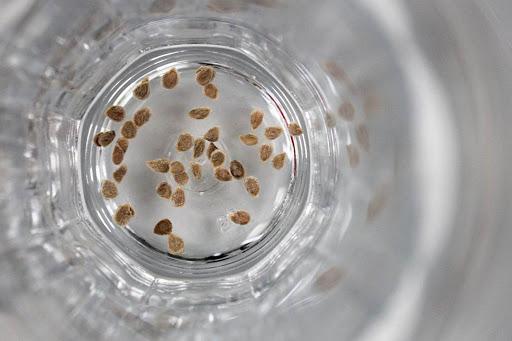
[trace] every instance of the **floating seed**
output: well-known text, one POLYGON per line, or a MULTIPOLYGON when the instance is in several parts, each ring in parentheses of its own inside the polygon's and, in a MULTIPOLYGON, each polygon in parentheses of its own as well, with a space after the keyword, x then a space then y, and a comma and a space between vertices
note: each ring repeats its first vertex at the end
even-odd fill
POLYGON ((355 110, 353 106, 350 102, 344 102, 338 109, 338 113, 340 117, 341 117, 347 121, 351 121, 354 119, 355 111, 355 110))
POLYGON ((113 172, 113 177, 116 182, 120 183, 123 179, 125 175, 126 175, 128 170, 127 166, 123 164, 119 167, 113 172))
POLYGON ((260 157, 261 161, 265 162, 266 161, 271 157, 273 150, 273 149, 272 145, 268 144, 262 144, 260 148, 260 157))
POLYGON ((319 276, 314 283, 317 288, 322 291, 328 291, 334 288, 339 283, 343 276, 343 272, 339 268, 335 267, 331 267, 319 276))
POLYGON ((122 136, 128 139, 131 139, 135 137, 137 133, 137 128, 136 124, 132 121, 126 121, 123 125, 121 129, 121 132, 122 136))
POLYGON ((288 125, 288 129, 291 135, 293 136, 297 136, 302 134, 303 132, 301 127, 297 123, 293 122, 288 125))
POLYGON ((231 181, 232 179, 232 177, 229 171, 225 168, 221 167, 216 167, 214 173, 215 177, 220 181, 226 182, 227 181, 231 181))
POLYGON ((117 106, 112 106, 110 107, 106 110, 105 115, 115 122, 120 122, 124 120, 125 115, 125 111, 123 107, 121 106, 119 106, 115 105, 117 106))
POLYGON ((161 197, 165 199, 170 199, 170 198, 172 194, 172 189, 170 185, 167 182, 163 181, 165 182, 161 182, 156 188, 156 193, 161 197))
POLYGON ((169 12, 174 8, 176 4, 176 0, 155 0, 152 4, 150 8, 150 12, 153 13, 165 13, 169 12))
POLYGON ((138 110, 134 115, 134 116, 133 120, 136 126, 139 127, 143 126, 144 124, 148 122, 151 116, 151 112, 149 108, 145 107, 143 108, 138 110))
POLYGON ((210 159, 214 167, 217 167, 223 164, 225 159, 225 154, 220 150, 216 150, 211 154, 211 158, 210 159))
POLYGON ((360 159, 359 152, 358 150, 355 146, 351 145, 347 145, 347 152, 348 156, 349 164, 351 168, 355 168, 359 165, 360 159))
POLYGON ((213 143, 210 143, 208 149, 207 148, 207 153, 208 159, 212 160, 211 159, 211 155, 212 155, 214 151, 218 150, 217 146, 213 143))
POLYGON ((240 179, 244 177, 245 173, 244 167, 243 167, 242 163, 236 160, 232 160, 230 164, 230 171, 232 176, 236 179, 240 179))
POLYGON ((368 151, 370 146, 368 129, 367 129, 366 125, 362 124, 359 124, 356 128, 356 136, 357 140, 361 146, 362 146, 365 151, 368 151))
POLYGON ((156 224, 153 232, 158 235, 166 235, 171 233, 172 231, 173 226, 171 221, 168 219, 163 219, 156 223, 156 224))
POLYGON ((211 110, 210 108, 204 107, 198 107, 200 108, 196 108, 192 109, 189 113, 189 116, 194 119, 205 119, 210 114, 211 110))
POLYGON ((113 199, 117 197, 118 193, 117 187, 115 183, 116 182, 114 182, 110 180, 104 180, 103 182, 102 180, 101 192, 104 198, 109 199, 113 199))
POLYGON ((183 173, 185 172, 185 168, 183 164, 179 161, 172 161, 170 164, 170 170, 171 174, 175 175, 178 174, 183 173))
POLYGON ((184 133, 179 135, 177 143, 176 142, 176 147, 177 151, 179 151, 183 152, 189 150, 193 145, 193 136, 188 133, 184 133))
POLYGON ((185 193, 183 189, 179 187, 173 192, 173 193, 171 196, 171 200, 173 203, 174 207, 183 207, 185 204, 185 193))
POLYGON ((257 178, 253 176, 248 176, 244 181, 244 185, 246 189, 246 190, 251 196, 256 197, 259 195, 260 189, 259 182, 257 178))
POLYGON ((203 155, 206 145, 205 139, 199 138, 194 141, 193 157, 196 158, 197 158, 203 155))
POLYGON ((256 135, 251 134, 247 134, 243 135, 240 135, 240 141, 246 145, 250 146, 254 145, 258 143, 258 139, 256 135))
POLYGON ((156 160, 152 160, 146 161, 146 166, 155 172, 161 173, 165 173, 169 171, 169 160, 165 159, 154 159, 156 160))
POLYGON ((133 96, 140 100, 143 100, 148 98, 150 94, 149 78, 145 77, 144 79, 140 81, 133 91, 133 96))
POLYGON ((250 216, 248 212, 240 210, 229 214, 229 217, 232 222, 239 225, 245 225, 249 223, 250 221, 250 216))
POLYGON ((184 243, 183 239, 172 233, 170 233, 168 237, 168 245, 169 253, 175 255, 180 255, 184 253, 184 243))
POLYGON ((263 120, 264 115, 263 112, 259 111, 260 110, 256 110, 252 112, 250 116, 250 121, 252 129, 257 129, 261 124, 263 120))
POLYGON ((115 135, 115 131, 111 130, 111 131, 100 132, 95 135, 94 139, 94 143, 99 147, 105 147, 109 145, 114 139, 116 134, 115 135))
POLYGON ((132 208, 130 204, 123 204, 117 208, 114 214, 114 219, 116 223, 120 225, 124 225, 128 224, 129 220, 133 217, 135 216, 135 212, 133 208, 132 208))
POLYGON ((200 164, 196 162, 191 162, 191 170, 192 174, 196 180, 200 180, 202 177, 202 169, 200 164))
POLYGON ((117 143, 114 147, 112 154, 112 162, 116 165, 120 165, 123 161, 124 157, 124 153, 120 146, 118 146, 117 143))
POLYGON ((274 168, 279 170, 279 169, 283 168, 286 155, 285 153, 280 153, 273 158, 272 163, 274 168))
POLYGON ((123 137, 122 137, 117 140, 116 145, 120 147, 123 152, 126 153, 128 149, 129 145, 129 140, 123 137))
POLYGON ((201 86, 205 86, 213 80, 215 76, 215 71, 212 67, 208 66, 200 66, 196 71, 196 80, 201 86))
POLYGON ((183 173, 174 174, 174 179, 178 185, 184 186, 188 183, 189 179, 189 178, 186 172, 181 172, 183 173))
POLYGON ((273 140, 277 138, 282 134, 283 130, 282 128, 278 127, 269 127, 265 129, 265 135, 269 140, 273 140))
POLYGON ((178 84, 179 80, 179 75, 176 69, 172 67, 172 69, 165 73, 162 77, 162 84, 164 88, 169 89, 173 89, 178 84))
POLYGON ((214 128, 210 128, 204 135, 204 139, 210 142, 214 142, 218 141, 220 133, 220 131, 219 127, 212 127, 214 128))
POLYGON ((214 84, 210 83, 205 86, 204 85, 203 91, 204 95, 212 99, 217 99, 218 97, 218 89, 214 84))

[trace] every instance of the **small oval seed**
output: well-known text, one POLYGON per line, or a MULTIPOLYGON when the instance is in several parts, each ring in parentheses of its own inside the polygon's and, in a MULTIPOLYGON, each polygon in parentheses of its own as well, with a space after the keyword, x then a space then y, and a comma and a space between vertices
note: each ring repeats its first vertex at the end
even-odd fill
POLYGON ((348 156, 349 164, 351 168, 355 168, 359 165, 360 159, 359 152, 357 148, 355 146, 351 145, 347 145, 347 152, 348 156))
POLYGON ((137 133, 137 128, 136 124, 132 121, 126 121, 123 125, 121 129, 121 132, 122 136, 128 139, 131 139, 135 137, 137 133))
POLYGON ((243 144, 250 146, 255 145, 258 143, 258 139, 256 135, 250 134, 246 134, 244 135, 240 135, 240 139, 243 144))
POLYGON ((185 172, 185 168, 183 164, 179 161, 172 161, 170 164, 170 170, 171 174, 175 175, 178 174, 183 173, 185 172))
POLYGON ((124 204, 119 206, 116 210, 114 214, 114 219, 116 223, 123 226, 123 225, 127 225, 130 219, 135 216, 135 212, 133 208, 132 208, 130 204, 124 204))
POLYGON ((217 146, 213 143, 210 143, 208 149, 207 148, 207 153, 208 159, 212 160, 211 159, 211 155, 212 155, 214 151, 218 150, 217 146))
POLYGON ((236 179, 240 179, 244 177, 245 173, 244 167, 243 167, 242 163, 236 160, 232 160, 230 164, 230 171, 232 176, 236 179))
POLYGON ((205 139, 199 138, 194 141, 193 157, 196 158, 197 158, 203 155, 206 145, 205 139))
POLYGON ((340 117, 347 121, 351 121, 354 119, 355 111, 354 107, 350 102, 346 102, 342 104, 341 104, 339 108, 338 109, 338 113, 340 117))
POLYGON ((200 108, 195 108, 190 111, 189 110, 189 115, 191 118, 201 120, 199 119, 204 119, 210 115, 211 109, 206 107, 198 107, 200 108))
POLYGON ((185 193, 183 189, 179 187, 173 192, 173 193, 171 196, 171 200, 173 203, 174 207, 183 207, 185 204, 185 193))
POLYGON ((95 135, 94 139, 94 143, 99 147, 105 147, 109 145, 114 140, 115 136, 116 136, 115 131, 111 130, 111 131, 100 132, 95 135))
POLYGON ((200 180, 202 177, 202 169, 200 164, 196 162, 191 162, 191 170, 192 174, 196 180, 200 180))
POLYGON ((113 172, 113 177, 116 182, 120 183, 123 179, 125 175, 126 175, 128 170, 127 166, 123 164, 119 167, 113 172))
POLYGON ((363 148, 366 151, 368 151, 370 147, 369 134, 367 127, 363 124, 359 124, 356 128, 356 137, 359 143, 363 148))
POLYGON ((126 153, 128 149, 129 145, 129 140, 123 137, 121 137, 117 140, 116 145, 120 147, 123 152, 126 153))
POLYGON ((303 133, 302 129, 297 123, 293 122, 288 125, 288 129, 291 135, 294 136, 298 136, 302 134, 303 133))
POLYGON ((272 145, 268 144, 262 144, 260 148, 260 157, 261 161, 265 162, 266 161, 271 157, 273 150, 273 149, 272 145))
POLYGON ((246 189, 246 190, 251 196, 256 197, 259 195, 260 189, 259 182, 257 178, 253 176, 248 176, 244 181, 244 185, 246 189))
POLYGON ((156 193, 161 197, 165 199, 170 199, 170 198, 172 194, 172 188, 166 181, 162 182, 156 187, 156 193))
POLYGON ((220 133, 220 131, 219 127, 212 127, 214 128, 210 128, 204 135, 204 139, 210 142, 214 142, 218 141, 220 133))
POLYGON ((193 136, 188 133, 184 133, 179 135, 178 140, 176 144, 176 150, 182 152, 189 150, 193 145, 193 136))
POLYGON ((168 219, 163 219, 156 223, 156 224, 153 232, 158 235, 166 235, 171 233, 172 231, 173 226, 171 221, 168 219))
POLYGON ((250 121, 252 129, 257 129, 261 124, 263 120, 264 115, 263 112, 259 111, 260 110, 256 110, 252 112, 250 116, 250 121))
POLYGON ((165 159, 154 159, 156 160, 152 160, 146 161, 146 166, 155 172, 161 173, 165 173, 169 171, 169 160, 165 159))
POLYGON ((166 72, 162 77, 162 84, 164 88, 169 89, 173 89, 178 84, 179 80, 179 75, 176 69, 172 67, 172 69, 166 72))
POLYGON ((221 167, 216 167, 214 173, 215 177, 220 181, 226 182, 227 181, 231 181, 232 179, 232 177, 229 171, 225 168, 221 167))
POLYGON ((113 199, 117 197, 118 196, 118 192, 116 184, 113 181, 109 180, 102 180, 101 192, 104 198, 109 199, 113 199))
POLYGON ((225 160, 225 154, 220 150, 216 150, 211 154, 211 158, 210 159, 214 167, 217 167, 223 164, 225 160))
POLYGON ((249 213, 245 211, 240 210, 229 214, 229 217, 232 222, 239 225, 245 225, 249 223, 250 221, 250 217, 249 213))
POLYGON ((135 114, 133 120, 136 126, 139 127, 143 126, 144 124, 148 122, 151 116, 151 111, 148 107, 144 107, 144 108, 137 110, 135 114))
POLYGON ((200 66, 196 71, 196 82, 202 86, 205 86, 213 80, 215 76, 215 71, 212 67, 208 66, 200 66))
POLYGON ((184 243, 183 239, 172 233, 170 233, 168 237, 168 245, 169 253, 175 255, 182 255, 184 252, 184 243))
POLYGON ((114 147, 112 154, 112 162, 116 165, 120 165, 123 161, 124 157, 124 153, 120 146, 118 146, 117 143, 114 147))
POLYGON ((218 89, 214 84, 210 83, 206 85, 203 90, 204 95, 212 99, 217 99, 218 97, 218 89))
POLYGON ((120 122, 124 120, 125 115, 125 111, 123 107, 121 106, 116 105, 110 107, 105 111, 105 115, 115 122, 120 122))
POLYGON ((272 163, 273 163, 273 167, 278 170, 282 168, 283 168, 286 155, 285 153, 280 153, 273 158, 272 163))
POLYGON ((179 185, 184 186, 188 183, 189 179, 188 174, 185 172, 181 172, 183 173, 174 174, 174 178, 175 182, 179 185))
POLYGON ((265 135, 267 139, 272 140, 273 140, 277 138, 282 134, 283 130, 282 128, 278 127, 269 127, 265 129, 265 135))
POLYGON ((144 100, 148 98, 150 94, 150 90, 149 79, 150 78, 146 77, 144 79, 140 81, 133 91, 133 96, 140 100, 144 100))

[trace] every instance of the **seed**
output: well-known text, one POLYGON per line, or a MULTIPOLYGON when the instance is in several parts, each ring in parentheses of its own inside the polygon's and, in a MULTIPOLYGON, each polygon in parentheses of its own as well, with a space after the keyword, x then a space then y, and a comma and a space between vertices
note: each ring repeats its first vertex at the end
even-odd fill
POLYGON ((193 175, 196 180, 200 180, 202 177, 202 169, 200 164, 196 162, 191 162, 191 171, 193 175))
POLYGON ((214 128, 210 128, 204 135, 204 139, 210 142, 214 142, 218 141, 220 133, 219 127, 212 127, 214 128))
POLYGON ((170 199, 170 198, 172 194, 172 189, 170 185, 167 182, 163 181, 165 182, 161 182, 156 188, 156 193, 161 197, 165 199, 170 199))
POLYGON ((112 154, 112 162, 116 165, 120 165, 123 161, 124 157, 124 153, 120 146, 118 146, 117 143, 114 147, 112 154))
POLYGON ((120 183, 123 179, 125 175, 126 175, 128 170, 127 166, 123 164, 119 167, 113 172, 113 177, 116 182, 120 183))
POLYGON ((110 180, 103 180, 101 188, 101 192, 104 198, 109 199, 113 199, 117 197, 118 193, 117 187, 115 183, 116 182, 114 182, 110 180))
POLYGON ((244 181, 244 183, 246 190, 251 196, 256 197, 259 195, 260 189, 259 182, 257 178, 253 176, 248 176, 244 181))
POLYGON ((266 161, 271 157, 273 150, 273 149, 272 145, 268 144, 262 144, 260 148, 260 157, 261 161, 265 162, 266 161))
POLYGON ((189 178, 186 172, 181 172, 183 173, 174 174, 174 179, 178 185, 184 186, 188 183, 189 179, 189 178))
POLYGON ((363 148, 366 151, 368 151, 370 146, 368 129, 367 129, 366 125, 362 124, 359 124, 356 128, 356 137, 359 143, 363 148))
POLYGON ((227 181, 231 181, 232 179, 232 177, 229 171, 225 168, 221 167, 216 167, 214 173, 216 178, 220 181, 226 182, 227 181))
POLYGON ((250 221, 250 217, 249 213, 245 211, 240 210, 229 214, 229 217, 232 222, 239 225, 245 225, 249 223, 250 221))
POLYGON ((169 160, 165 159, 154 159, 156 160, 152 160, 146 161, 146 166, 155 172, 161 173, 165 173, 169 171, 169 160))
POLYGON ((332 128, 336 126, 336 120, 332 113, 326 113, 325 115, 325 119, 327 127, 332 128))
POLYGON ((115 131, 111 130, 112 131, 101 132, 97 133, 94 138, 94 143, 99 147, 105 147, 109 145, 114 139, 116 134, 115 135, 115 131))
POLYGON ((135 216, 135 212, 133 208, 132 208, 130 204, 123 204, 117 208, 114 214, 114 219, 116 223, 120 225, 124 225, 128 224, 129 220, 133 217, 135 216))
POLYGON ((137 133, 137 128, 136 124, 132 121, 126 121, 123 125, 121 129, 121 132, 122 136, 128 139, 131 139, 135 137, 137 133))
POLYGON ((148 107, 144 107, 144 108, 138 110, 134 115, 134 116, 133 120, 136 126, 139 127, 143 126, 144 124, 148 122, 151 116, 151 112, 149 108, 148 107))
POLYGON ((333 289, 339 283, 343 276, 343 272, 338 267, 332 267, 325 271, 318 277, 314 283, 317 288, 322 291, 327 291, 333 289))
POLYGON ((193 108, 189 113, 189 115, 191 118, 198 119, 205 119, 210 114, 211 110, 210 108, 204 107, 193 108))
POLYGON ((347 145, 347 152, 348 156, 349 164, 351 168, 355 168, 359 165, 360 159, 359 152, 358 150, 355 146, 351 145, 347 145))
POLYGON ((284 162, 286 157, 286 154, 284 153, 280 153, 273 158, 272 163, 274 168, 278 170, 280 169, 284 166, 284 162))
POLYGON ((250 146, 254 145, 258 143, 258 139, 256 135, 251 134, 247 134, 243 135, 240 135, 240 141, 246 145, 250 146))
POLYGON ((211 158, 210 159, 214 167, 217 167, 223 164, 225 159, 225 154, 220 150, 216 150, 211 154, 211 158))
POLYGON ((205 86, 213 80, 215 76, 215 71, 212 67, 208 66, 200 66, 196 71, 196 80, 201 86, 205 86))
POLYGON ((171 200, 173 203, 174 207, 183 207, 185 204, 185 193, 183 189, 179 187, 173 192, 173 193, 171 196, 171 200))
POLYGON ((206 85, 203 90, 204 95, 212 99, 217 99, 218 97, 218 89, 214 84, 210 83, 206 85))
POLYGON ((203 155, 206 145, 205 139, 199 138, 194 141, 194 145, 193 154, 194 158, 197 158, 203 155))
POLYGON ((176 0, 155 0, 152 4, 150 8, 150 12, 153 13, 164 13, 169 12, 174 8, 176 4, 176 0))
POLYGON ((178 152, 179 151, 183 152, 189 150, 193 145, 193 140, 194 140, 192 135, 188 133, 184 133, 179 135, 178 140, 176 144, 176 148, 178 152))
POLYGON ((230 171, 232 176, 236 179, 240 179, 244 177, 245 173, 244 167, 243 167, 242 163, 236 160, 232 160, 230 164, 230 171))
POLYGON ((344 102, 338 109, 338 113, 340 117, 341 117, 347 121, 352 121, 354 118, 355 110, 353 105, 349 102, 344 102))
POLYGON ((210 143, 208 149, 207 148, 207 153, 208 159, 212 160, 211 159, 211 155, 212 155, 214 151, 218 150, 217 146, 213 143, 210 143))
POLYGON ((297 123, 293 122, 294 123, 290 123, 288 126, 289 131, 292 136, 297 136, 302 134, 303 132, 301 127, 297 123))
POLYGON ((172 69, 165 73, 162 77, 162 84, 164 88, 169 89, 173 89, 178 83, 179 79, 179 75, 176 69, 172 67, 172 69))
POLYGON ((153 232, 158 235, 166 235, 171 233, 172 231, 173 226, 171 221, 168 219, 163 219, 156 223, 156 224, 153 232))
POLYGON ((128 149, 129 145, 129 140, 123 137, 121 137, 117 140, 116 145, 120 147, 123 152, 126 153, 128 149))
POLYGON ((149 78, 145 77, 144 79, 140 81, 133 91, 133 96, 140 100, 143 100, 148 98, 150 94, 149 78))
POLYGON ((260 110, 256 110, 252 112, 250 116, 250 121, 252 129, 256 129, 259 127, 263 120, 264 115, 263 112, 259 111, 260 110))
POLYGON ((170 233, 168 236, 168 245, 169 253, 175 255, 180 255, 184 253, 184 243, 183 239, 174 234, 170 233))
POLYGON ((170 164, 170 171, 172 175, 179 174, 185 172, 185 168, 183 164, 179 161, 172 161, 170 164))
POLYGON ((277 138, 282 134, 283 130, 282 128, 278 127, 269 127, 265 129, 265 135, 269 140, 273 140, 277 138))
POLYGON ((123 107, 121 106, 115 105, 117 106, 112 106, 107 109, 105 113, 105 115, 115 122, 120 122, 124 120, 125 115, 125 111, 123 107))

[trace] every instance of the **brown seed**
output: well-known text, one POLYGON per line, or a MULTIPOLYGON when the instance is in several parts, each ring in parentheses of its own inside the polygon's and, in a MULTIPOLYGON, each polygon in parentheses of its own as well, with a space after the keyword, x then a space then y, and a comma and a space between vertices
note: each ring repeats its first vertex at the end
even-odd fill
POLYGON ((211 110, 210 108, 204 107, 193 108, 189 113, 189 116, 194 119, 205 119, 210 114, 211 110))
POLYGON ((168 237, 168 245, 169 253, 175 255, 182 255, 184 252, 184 243, 183 239, 172 233, 170 233, 168 237))
POLYGON ((286 155, 285 153, 280 153, 273 158, 272 163, 274 168, 279 170, 279 169, 283 168, 286 155))
POLYGON ((172 161, 170 164, 170 170, 171 174, 175 175, 178 174, 183 173, 185 172, 185 168, 183 164, 179 161, 172 161))
POLYGON ((347 121, 351 121, 354 119, 355 111, 355 110, 353 106, 350 102, 344 102, 338 109, 338 113, 340 117, 341 117, 347 121))
POLYGON ((265 162, 266 161, 271 157, 273 150, 273 149, 272 145, 268 144, 262 144, 260 148, 260 157, 261 161, 265 162))
POLYGON ((211 158, 210 159, 214 167, 217 167, 223 164, 225 160, 225 154, 220 150, 216 150, 211 154, 211 158))
POLYGON ((242 163, 236 160, 232 160, 230 164, 230 171, 232 176, 236 179, 240 179, 244 177, 245 173, 244 167, 243 167, 242 163))
POLYGON ((201 86, 205 86, 213 80, 215 76, 215 71, 212 67, 208 66, 200 66, 196 71, 196 80, 201 86))
POLYGON ((217 167, 216 169, 215 167, 214 173, 215 177, 220 181, 226 182, 227 181, 231 181, 232 179, 232 177, 230 173, 226 168, 222 167, 217 167))
POLYGON ((253 176, 248 176, 244 181, 244 185, 246 189, 246 190, 251 196, 256 197, 259 195, 260 189, 259 182, 257 178, 253 176))
POLYGON ((217 146, 213 143, 210 143, 208 147, 207 152, 208 159, 212 160, 211 159, 211 155, 212 155, 214 151, 218 150, 217 146))
POLYGON ((339 283, 343 276, 343 272, 338 267, 332 267, 325 271, 318 277, 314 283, 317 288, 322 291, 327 291, 333 289, 339 283))
POLYGON ((131 139, 135 137, 137 133, 137 128, 136 124, 132 121, 126 121, 123 125, 121 129, 121 132, 122 136, 128 139, 131 139))
POLYGON ((202 177, 202 168, 200 164, 196 162, 191 162, 191 170, 192 174, 196 180, 200 180, 202 177))
POLYGON ((214 84, 210 83, 205 86, 204 85, 203 91, 204 95, 212 99, 217 99, 218 97, 218 89, 214 84))
POLYGON ((167 182, 163 181, 165 182, 161 182, 156 188, 156 193, 161 197, 165 199, 170 199, 170 198, 172 194, 172 189, 170 185, 167 182))
POLYGON ((143 126, 144 124, 148 122, 151 116, 151 111, 148 107, 144 107, 144 108, 138 110, 134 115, 134 116, 133 120, 136 126, 139 127, 143 126))
POLYGON ((173 192, 173 193, 171 196, 171 200, 173 203, 174 207, 183 207, 185 204, 185 193, 183 189, 179 187, 173 192))
POLYGON ((214 128, 210 128, 204 135, 204 139, 210 142, 214 142, 218 141, 220 133, 220 131, 219 127, 212 127, 214 128))
POLYGON ((152 4, 150 8, 150 12, 153 13, 164 13, 169 12, 174 8, 176 4, 176 0, 155 0, 152 4))
POLYGON ((292 136, 297 136, 302 134, 303 132, 301 127, 297 123, 293 122, 294 123, 290 123, 288 126, 289 131, 292 136))
POLYGON ((165 73, 162 77, 162 84, 164 88, 169 89, 173 89, 178 84, 179 80, 179 75, 176 69, 172 67, 172 69, 165 73))
POLYGON ((173 226, 171 221, 168 219, 163 219, 156 223, 156 224, 153 232, 158 235, 166 235, 171 233, 172 231, 173 226))
POLYGON ((124 204, 119 206, 116 210, 114 214, 114 219, 116 223, 120 225, 124 225, 128 224, 129 220, 133 217, 135 216, 135 212, 133 208, 132 208, 130 204, 124 204))
POLYGON ((121 106, 115 105, 117 106, 112 106, 107 109, 105 113, 105 115, 115 122, 120 122, 124 120, 125 115, 125 111, 123 107, 121 106))
POLYGON ((269 127, 265 129, 265 135, 269 140, 273 140, 277 138, 282 134, 283 130, 282 128, 278 127, 269 127))
POLYGON ((243 135, 240 135, 240 141, 246 145, 250 146, 254 145, 258 143, 258 139, 256 135, 251 134, 247 134, 243 135))
POLYGON ((140 100, 143 100, 148 98, 150 94, 150 90, 149 79, 150 78, 146 77, 144 79, 140 81, 133 91, 133 96, 140 100))
POLYGON ((365 151, 368 151, 370 147, 369 137, 369 133, 367 127, 363 124, 359 124, 356 128, 356 136, 357 140, 361 146, 362 146, 365 151))
POLYGON ((183 173, 174 174, 174 179, 178 185, 184 186, 188 183, 189 179, 189 178, 186 172, 181 172, 183 173))
POLYGON ((349 164, 351 168, 355 168, 359 165, 360 159, 359 152, 357 148, 355 146, 351 145, 347 145, 347 151, 349 164))
POLYGON ((193 157, 196 158, 197 158, 203 155, 206 145, 205 139, 199 138, 194 141, 193 157))
POLYGON ((169 160, 165 159, 154 159, 156 160, 152 160, 146 161, 146 166, 155 172, 161 173, 165 173, 169 171, 169 160))
POLYGON ((109 199, 113 199, 117 197, 118 193, 117 187, 115 183, 116 182, 114 182, 110 180, 102 180, 101 192, 104 198, 109 199))
POLYGON ((325 119, 327 127, 332 128, 336 126, 336 120, 332 113, 326 113, 325 115, 325 119))
POLYGON ((100 132, 95 135, 94 139, 94 143, 99 147, 105 147, 109 145, 114 139, 116 134, 115 135, 115 131, 111 130, 111 131, 100 132))
POLYGON ((123 161, 124 157, 124 153, 120 146, 118 146, 117 143, 114 147, 112 154, 112 162, 116 165, 120 165, 123 161))
POLYGON ((116 145, 120 147, 123 152, 126 153, 128 149, 129 145, 129 140, 123 137, 121 137, 117 140, 116 145))
POLYGON ((116 182, 120 183, 123 179, 125 175, 126 175, 128 170, 127 166, 123 164, 119 167, 113 172, 113 177, 116 182))
POLYGON ((264 113, 258 110, 256 110, 252 112, 250 116, 250 121, 252 129, 257 129, 261 124, 263 120, 264 114, 264 113))
POLYGON ((192 135, 188 133, 183 133, 179 135, 178 140, 176 144, 176 148, 178 152, 179 151, 183 152, 189 150, 193 145, 193 140, 194 140, 192 135))
POLYGON ((245 211, 240 210, 229 214, 229 217, 232 222, 239 225, 245 225, 249 223, 250 221, 250 217, 249 213, 245 211))

